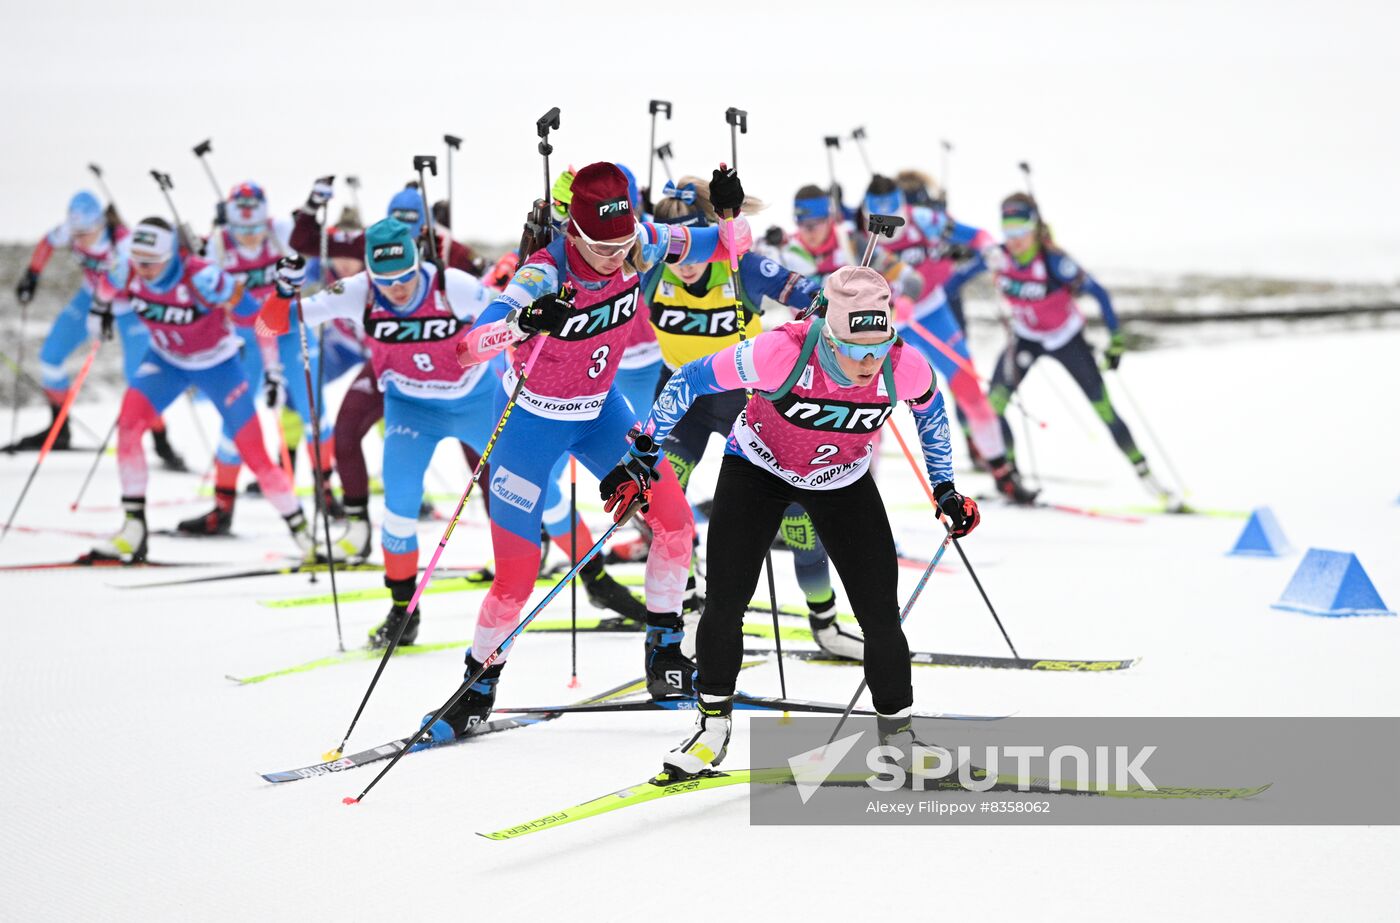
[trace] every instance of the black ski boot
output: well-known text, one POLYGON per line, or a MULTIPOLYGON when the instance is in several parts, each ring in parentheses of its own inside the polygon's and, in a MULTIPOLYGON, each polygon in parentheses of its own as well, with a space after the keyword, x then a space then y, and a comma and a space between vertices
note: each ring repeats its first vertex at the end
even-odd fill
POLYGON ((681 647, 684 636, 683 622, 680 615, 671 613, 663 614, 648 612, 645 642, 645 664, 648 693, 655 699, 683 697, 693 698, 695 663, 683 654, 681 647))
MULTIPOLYGON (((52 427, 51 425, 33 434, 24 437, 6 447, 5 451, 11 453, 18 451, 38 451, 42 448, 52 427)), ((65 417, 64 421, 58 432, 53 445, 50 451, 59 451, 68 450, 71 446, 70 420, 65 417)), ((60 411, 59 407, 51 404, 51 411, 55 421, 60 411)))
MULTIPOLYGON (((469 735, 474 727, 486 721, 494 706, 497 686, 504 664, 496 663, 486 670, 482 676, 468 687, 464 694, 429 727, 429 734, 433 743, 445 743, 469 735)), ((481 664, 472 657, 472 653, 469 649, 465 657, 466 670, 464 681, 481 669, 481 664)), ((422 724, 426 726, 432 718, 431 713, 423 717, 422 724)))
POLYGON ((581 569, 579 574, 590 603, 595 608, 613 611, 632 621, 646 622, 649 615, 644 605, 625 588, 607 573, 599 557, 595 556, 581 569))
POLYGON ((990 472, 995 480, 997 491, 1012 504, 1026 506, 1033 505, 1040 491, 1029 489, 1023 485, 1014 464, 1004 456, 989 461, 990 472))
POLYGON ((421 613, 421 603, 410 616, 408 608, 416 587, 416 578, 407 578, 400 580, 395 580, 385 577, 385 584, 390 591, 392 599, 391 609, 386 620, 370 630, 369 635, 371 649, 380 649, 388 646, 402 625, 402 634, 398 642, 399 647, 413 644, 417 637, 421 613))
POLYGON ((167 431, 163 428, 151 431, 154 447, 157 455, 160 459, 165 470, 180 473, 188 472, 189 468, 182 456, 174 448, 169 441, 167 431))
POLYGON ((224 488, 215 488, 215 507, 207 513, 180 522, 177 526, 177 532, 183 535, 196 536, 214 536, 230 534, 232 516, 236 495, 235 491, 224 488))

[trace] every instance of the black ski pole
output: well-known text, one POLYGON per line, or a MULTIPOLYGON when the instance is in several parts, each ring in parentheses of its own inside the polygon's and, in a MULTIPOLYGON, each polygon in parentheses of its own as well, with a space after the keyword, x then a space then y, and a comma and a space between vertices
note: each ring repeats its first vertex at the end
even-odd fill
MULTIPOLYGON (((300 293, 296 297, 298 330, 309 412, 312 419, 312 464, 314 479, 315 501, 313 507, 313 516, 319 515, 323 518, 327 555, 327 569, 331 586, 337 633, 338 651, 345 652, 344 648, 335 571, 335 550, 331 534, 330 513, 326 506, 327 479, 321 463, 321 452, 322 438, 317 397, 312 382, 305 316, 300 293)), ((313 551, 316 543, 314 518, 311 536, 313 551)))
POLYGON ((674 181, 670 165, 670 160, 673 156, 670 141, 654 149, 654 154, 660 161, 669 183, 674 181))
POLYGON ((94 476, 99 464, 107 449, 117 429, 120 416, 120 411, 117 418, 113 422, 102 442, 98 450, 75 499, 70 505, 70 512, 76 512, 85 493, 94 476))
POLYGON ((452 708, 498 659, 508 651, 518 637, 555 597, 566 583, 574 579, 583 566, 594 558, 618 529, 627 523, 640 508, 640 499, 634 501, 608 528, 605 532, 572 568, 564 575, 535 607, 520 620, 508 636, 489 654, 484 658, 479 669, 465 678, 459 689, 417 729, 390 761, 356 797, 344 797, 341 802, 348 805, 359 803, 399 761, 405 753, 410 752, 445 712, 452 708))
POLYGON ((451 229, 455 214, 454 209, 453 153, 460 149, 462 138, 449 134, 444 134, 443 139, 446 146, 446 173, 448 190, 447 195, 447 226, 451 229))
POLYGON ((187 232, 174 203, 171 193, 173 183, 169 174, 152 169, 149 173, 155 180, 170 210, 175 222, 178 236, 187 252, 198 255, 201 249, 195 247, 187 232))
POLYGON ((222 202, 224 194, 223 189, 215 178, 206 155, 212 152, 212 139, 207 139, 192 147, 193 152, 200 162, 210 182, 214 192, 216 202, 222 202))
MULTIPOLYGON (((543 158, 543 178, 544 200, 547 205, 551 200, 551 179, 549 165, 549 156, 553 152, 553 148, 548 139, 550 130, 558 130, 560 126, 560 111, 558 107, 553 107, 536 121, 537 135, 540 139, 537 149, 543 158)), ((526 256, 522 254, 522 261, 526 256)))
POLYGON ((17 339, 17 359, 14 363, 14 379, 12 399, 12 418, 11 437, 8 443, 12 446, 17 442, 18 424, 20 405, 20 387, 23 375, 23 368, 25 339, 27 331, 27 302, 20 302, 20 314, 19 331, 17 339))
POLYGON ((109 188, 107 187, 102 169, 95 163, 88 163, 88 170, 93 173, 109 205, 115 209, 114 200, 109 188))
POLYGON ((941 152, 941 180, 943 205, 946 209, 949 197, 950 156, 954 146, 948 140, 940 140, 941 152))
POLYGON ((726 122, 730 125, 731 139, 731 153, 732 161, 730 165, 734 170, 738 170, 737 155, 737 134, 747 134, 747 111, 738 109, 730 106, 725 112, 726 122))
POLYGON ((1026 161, 1019 161, 1018 168, 1023 174, 1025 181, 1027 194, 1033 199, 1035 198, 1032 180, 1032 172, 1030 164, 1026 161))
POLYGON ((346 183, 350 190, 351 201, 357 215, 363 223, 364 217, 361 211, 358 192, 361 184, 358 176, 346 176, 346 183))
POLYGON ((851 137, 856 144, 867 172, 874 176, 875 172, 872 167, 868 157, 864 142, 867 136, 865 128, 862 125, 853 129, 851 137))
MULTIPOLYGON (((569 463, 570 477, 570 566, 578 564, 577 531, 578 525, 576 467, 576 460, 571 454, 569 463)), ((571 607, 571 679, 568 688, 575 688, 579 686, 577 666, 577 577, 570 581, 571 607)))
POLYGON ((984 589, 974 569, 957 539, 953 537, 952 542, 981 596, 995 621, 1013 656, 1017 659, 1021 659, 994 607, 984 589))
POLYGON ((649 151, 647 194, 649 198, 654 197, 654 169, 655 157, 659 153, 655 140, 657 114, 663 112, 668 122, 672 118, 672 105, 670 101, 652 99, 649 103, 649 113, 651 117, 649 151))
MULTIPOLYGON (((439 290, 446 299, 446 280, 444 268, 439 259, 436 228, 429 208, 425 219, 424 230, 427 237, 430 257, 436 270, 436 282, 439 290)), ((425 181, 424 168, 428 169, 432 175, 437 176, 437 163, 435 155, 414 155, 413 166, 418 175, 419 188, 426 208, 429 200, 425 181)))
POLYGON ((829 182, 828 193, 832 200, 833 216, 838 220, 840 219, 841 209, 840 199, 837 193, 837 184, 834 167, 834 152, 840 150, 840 136, 824 136, 824 141, 828 166, 829 182))

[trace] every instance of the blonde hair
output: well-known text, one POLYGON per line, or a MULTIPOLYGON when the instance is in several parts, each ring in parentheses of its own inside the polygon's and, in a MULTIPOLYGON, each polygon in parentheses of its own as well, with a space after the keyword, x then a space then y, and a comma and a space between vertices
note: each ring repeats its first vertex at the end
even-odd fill
MULTIPOLYGON (((687 175, 674 182, 677 189, 683 189, 688 185, 694 185, 695 201, 693 205, 685 203, 683 200, 664 196, 657 201, 654 210, 656 217, 662 219, 672 219, 681 218, 693 213, 698 209, 709 223, 716 223, 719 219, 711 201, 709 181, 687 175)), ((745 215, 756 213, 766 207, 763 201, 752 196, 746 196, 740 210, 745 215)))

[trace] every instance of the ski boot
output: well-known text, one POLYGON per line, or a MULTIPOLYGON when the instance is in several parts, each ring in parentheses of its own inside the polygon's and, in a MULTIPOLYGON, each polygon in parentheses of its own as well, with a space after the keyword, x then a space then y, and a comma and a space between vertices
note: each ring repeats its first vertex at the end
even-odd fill
POLYGON ((367 501, 348 500, 344 507, 347 526, 346 531, 336 543, 337 550, 344 554, 346 562, 350 564, 363 564, 372 553, 372 528, 367 509, 367 501))
POLYGON ((639 563, 644 562, 648 559, 650 547, 650 536, 640 534, 637 538, 627 541, 617 543, 608 549, 606 556, 607 563, 639 563))
POLYGON ((346 508, 335 495, 331 488, 328 485, 323 492, 323 505, 322 509, 334 520, 344 520, 347 516, 346 508))
POLYGON ((151 431, 155 451, 162 463, 164 469, 171 472, 184 473, 189 471, 188 465, 183 458, 170 443, 166 430, 163 428, 151 431))
POLYGON ((392 600, 390 611, 386 619, 369 631, 369 644, 371 649, 380 649, 388 646, 402 627, 402 633, 398 641, 399 646, 412 645, 417 638, 421 613, 421 602, 410 615, 408 608, 416 587, 416 578, 392 579, 386 576, 385 585, 389 589, 392 600))
MULTIPOLYGON (((36 451, 41 449, 48 437, 52 425, 35 433, 24 437, 6 447, 5 452, 12 453, 18 451, 36 451)), ((66 417, 56 436, 51 451, 57 451, 68 450, 71 446, 71 435, 69 421, 66 417)), ((59 407, 51 405, 54 421, 58 417, 59 407)))
POLYGON ((892 715, 877 713, 877 732, 881 746, 892 747, 900 752, 895 761, 907 774, 906 785, 916 776, 926 779, 937 779, 955 775, 957 766, 939 758, 932 746, 918 740, 912 727, 912 708, 906 708, 892 715))
POLYGON ((424 522, 433 521, 439 517, 433 504, 428 499, 424 498, 420 503, 420 507, 418 515, 418 520, 424 522))
POLYGON ((1145 489, 1154 495, 1162 504, 1167 513, 1188 513, 1192 511, 1181 498, 1161 483, 1150 470, 1146 459, 1139 459, 1134 465, 1135 470, 1145 489))
POLYGON ((178 523, 176 530, 180 535, 199 536, 230 535, 232 515, 236 497, 236 491, 225 488, 215 488, 215 507, 207 513, 184 520, 178 523))
MULTIPOLYGON (((429 727, 429 735, 433 743, 439 744, 449 742, 469 735, 474 727, 486 721, 494 706, 497 686, 504 664, 498 663, 488 668, 481 677, 467 688, 464 694, 429 727)), ((467 679, 482 669, 469 649, 465 657, 467 679)), ((433 717, 431 713, 423 717, 422 724, 426 726, 433 717)))
POLYGON ((1025 487, 1020 480, 1019 473, 1012 462, 1002 456, 987 463, 999 493, 1011 503, 1015 505, 1028 506, 1033 505, 1039 492, 1025 487))
POLYGON ((863 661, 864 642, 862 637, 848 630, 836 621, 835 593, 824 603, 809 604, 809 623, 813 640, 822 651, 836 658, 863 661))
MULTIPOLYGON (((320 543, 322 536, 312 534, 311 529, 303 513, 299 510, 283 518, 295 542, 296 542, 304 563, 326 564, 328 560, 327 555, 323 550, 320 543)), ((330 547, 331 558, 337 563, 345 563, 345 551, 333 543, 330 547)))
POLYGON ((684 624, 680 615, 673 613, 648 613, 645 641, 645 666, 648 692, 653 699, 684 697, 693 698, 695 663, 682 652, 684 624))
POLYGON ((606 572, 600 559, 596 556, 580 570, 579 574, 590 604, 596 608, 614 611, 627 619, 638 622, 646 622, 648 615, 646 608, 625 588, 606 572))
POLYGON ((702 693, 697 703, 697 718, 694 732, 677 747, 668 752, 663 763, 663 772, 669 773, 674 778, 692 776, 717 766, 725 758, 732 731, 732 696, 712 696, 702 693))
POLYGON ((111 538, 98 545, 78 560, 84 563, 93 563, 103 561, 119 561, 124 564, 134 564, 146 561, 148 546, 148 532, 145 516, 145 498, 122 498, 126 517, 121 530, 111 538))

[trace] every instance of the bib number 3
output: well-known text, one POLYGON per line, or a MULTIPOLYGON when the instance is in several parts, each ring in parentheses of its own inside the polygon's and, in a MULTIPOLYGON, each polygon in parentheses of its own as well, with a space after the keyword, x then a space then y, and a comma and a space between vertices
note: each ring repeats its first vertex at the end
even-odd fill
POLYGON ((606 368, 611 348, 607 345, 602 345, 590 355, 594 361, 592 366, 587 373, 590 378, 596 379, 603 373, 606 368))

